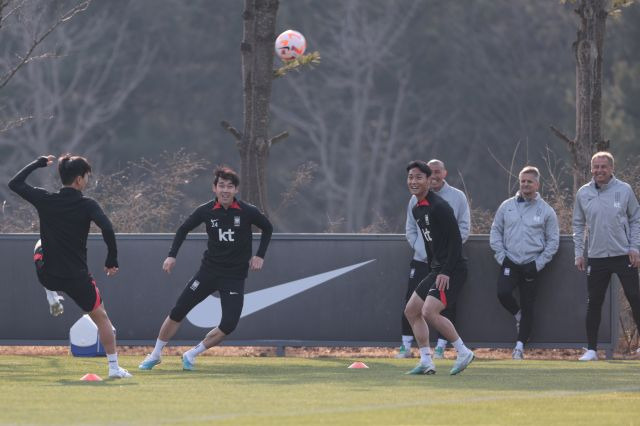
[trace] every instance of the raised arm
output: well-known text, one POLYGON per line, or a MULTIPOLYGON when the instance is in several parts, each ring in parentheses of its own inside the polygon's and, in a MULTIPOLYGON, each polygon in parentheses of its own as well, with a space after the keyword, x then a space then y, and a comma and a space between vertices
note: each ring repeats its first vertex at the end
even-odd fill
POLYGON ((43 168, 53 163, 55 157, 51 155, 47 156, 42 156, 26 166, 12 178, 8 185, 10 189, 26 200, 35 205, 40 199, 48 193, 43 188, 35 188, 26 183, 26 179, 32 172, 38 168, 43 168))

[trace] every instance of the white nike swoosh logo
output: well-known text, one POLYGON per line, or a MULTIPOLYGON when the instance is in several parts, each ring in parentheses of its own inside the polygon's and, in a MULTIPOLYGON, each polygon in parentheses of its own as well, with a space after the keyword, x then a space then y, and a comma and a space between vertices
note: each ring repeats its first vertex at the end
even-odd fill
MULTIPOLYGON (((245 294, 244 299, 244 303, 241 318, 252 314, 330 280, 374 261, 374 259, 337 269, 316 275, 285 283, 268 288, 245 294)), ((219 299, 210 295, 187 314, 187 320, 192 324, 198 327, 207 328, 215 327, 219 324, 221 317, 221 309, 219 299)))

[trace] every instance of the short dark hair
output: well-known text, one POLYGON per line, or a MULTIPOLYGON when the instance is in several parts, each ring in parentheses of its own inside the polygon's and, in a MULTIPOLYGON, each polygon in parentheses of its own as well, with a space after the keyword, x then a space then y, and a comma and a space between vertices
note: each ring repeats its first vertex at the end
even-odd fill
POLYGON ((223 179, 231 181, 234 186, 238 187, 240 183, 240 180, 237 174, 234 170, 227 166, 218 166, 214 171, 214 183, 213 181, 214 186, 218 184, 219 179, 223 179))
POLYGON ((412 168, 417 168, 421 171, 426 174, 427 177, 431 177, 432 171, 426 162, 421 160, 415 160, 413 161, 412 161, 407 165, 406 170, 408 173, 412 168))
POLYGON ((85 157, 78 156, 74 156, 68 153, 58 158, 58 170, 63 185, 71 185, 77 176, 84 176, 92 171, 91 166, 85 157))

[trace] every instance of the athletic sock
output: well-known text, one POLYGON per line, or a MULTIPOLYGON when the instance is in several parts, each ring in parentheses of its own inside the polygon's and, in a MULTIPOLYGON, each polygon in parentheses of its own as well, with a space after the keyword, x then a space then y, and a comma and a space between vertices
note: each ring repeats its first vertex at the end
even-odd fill
POLYGON ((421 347, 419 348, 420 352, 420 363, 423 365, 427 365, 432 363, 430 347, 429 349, 428 345, 427 347, 421 347))
POLYGON ((191 360, 192 360, 201 353, 205 351, 207 349, 201 341, 198 345, 191 349, 186 352, 185 355, 191 360))
POLYGON ((152 358, 157 359, 161 358, 161 354, 163 349, 166 345, 168 342, 157 339, 155 346, 151 354, 150 355, 152 358))
POLYGON ((446 348, 447 342, 448 344, 447 340, 443 339, 438 339, 437 343, 437 347, 442 348, 442 349, 446 348))
POLYGON ((407 349, 411 348, 413 340, 413 336, 409 336, 403 335, 402 338, 402 345, 407 349))
POLYGON ((113 353, 115 354, 107 354, 107 357, 110 371, 111 370, 118 370, 119 367, 118 362, 118 358, 117 353, 113 353))
POLYGON ((466 353, 470 351, 464 344, 461 338, 458 338, 455 342, 451 342, 458 354, 462 354, 466 353))
POLYGON ((519 341, 517 341, 516 344, 515 349, 519 349, 519 350, 523 351, 524 347, 523 342, 519 341))

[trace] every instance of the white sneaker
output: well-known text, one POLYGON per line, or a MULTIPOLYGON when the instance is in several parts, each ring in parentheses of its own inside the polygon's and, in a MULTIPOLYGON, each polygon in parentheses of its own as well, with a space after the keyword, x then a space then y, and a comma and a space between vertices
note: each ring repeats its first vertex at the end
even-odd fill
POLYGON ((517 360, 523 360, 524 358, 523 352, 521 349, 517 348, 515 348, 512 353, 512 359, 517 360))
POLYGON ((586 351, 579 359, 579 361, 597 361, 598 359, 597 352, 594 350, 586 350, 586 351))
POLYGON ((132 376, 127 370, 121 367, 118 367, 118 369, 109 369, 109 378, 131 378, 132 376))
POLYGON ((45 288, 47 298, 50 308, 50 314, 55 317, 63 313, 64 309, 61 301, 65 299, 55 291, 51 291, 45 288))

